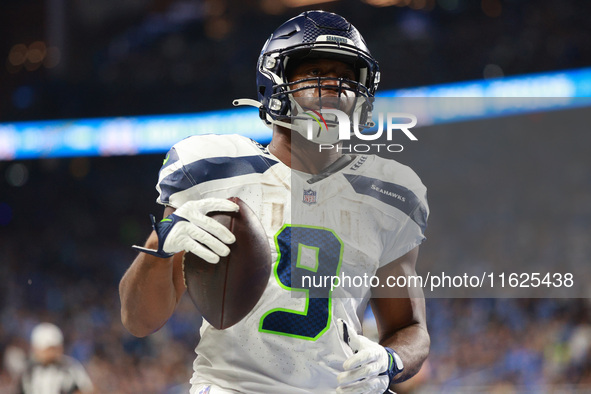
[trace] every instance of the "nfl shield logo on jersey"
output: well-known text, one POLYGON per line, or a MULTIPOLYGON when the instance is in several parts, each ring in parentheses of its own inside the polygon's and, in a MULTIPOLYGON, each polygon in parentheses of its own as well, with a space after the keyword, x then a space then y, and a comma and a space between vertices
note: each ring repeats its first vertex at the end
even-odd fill
POLYGON ((304 190, 303 195, 303 202, 307 204, 315 204, 317 201, 316 196, 317 198, 317 193, 315 190, 309 189, 308 190, 304 190))
POLYGON ((203 387, 199 392, 198 394, 209 394, 210 392, 211 386, 208 385, 208 386, 203 387))

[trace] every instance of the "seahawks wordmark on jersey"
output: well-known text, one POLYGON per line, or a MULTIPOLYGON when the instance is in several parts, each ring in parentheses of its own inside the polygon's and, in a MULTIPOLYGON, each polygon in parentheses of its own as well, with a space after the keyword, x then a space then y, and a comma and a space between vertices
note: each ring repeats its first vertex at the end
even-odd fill
POLYGON ((225 330, 217 330, 205 322, 201 328, 201 340, 196 349, 197 357, 194 363, 193 386, 213 385, 223 389, 251 393, 279 392, 284 393, 333 392, 337 386, 336 375, 342 371, 342 364, 352 353, 337 334, 336 321, 341 318, 360 333, 364 310, 371 295, 366 287, 349 286, 331 291, 331 286, 313 289, 304 287, 303 276, 320 277, 346 275, 351 277, 375 274, 376 270, 407 253, 423 241, 428 213, 425 187, 411 169, 399 163, 374 156, 358 156, 351 159, 344 167, 325 177, 315 177, 292 170, 254 141, 238 135, 206 135, 190 137, 178 143, 169 152, 158 178, 159 203, 176 208, 188 201, 212 197, 222 198, 239 197, 256 212, 265 229, 272 252, 273 272, 263 295, 252 311, 239 323, 225 330))

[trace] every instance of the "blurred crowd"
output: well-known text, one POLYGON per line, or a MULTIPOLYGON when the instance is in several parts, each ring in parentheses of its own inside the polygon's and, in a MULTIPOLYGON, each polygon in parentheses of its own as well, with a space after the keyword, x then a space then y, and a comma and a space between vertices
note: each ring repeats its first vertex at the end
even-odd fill
MULTIPOLYGON (((10 184, 8 175, 0 178, 0 303, 0 392, 9 392, 28 352, 28 338, 32 327, 42 320, 57 324, 64 332, 66 353, 80 360, 86 368, 100 393, 167 393, 186 392, 201 318, 187 297, 172 318, 158 333, 143 339, 133 338, 122 326, 119 315, 118 282, 135 255, 129 245, 141 243, 150 231, 148 213, 160 215, 163 209, 154 202, 157 196, 154 186, 162 157, 155 155, 129 157, 50 159, 13 163, 0 161, 0 173, 7 175, 17 164, 25 168, 20 184, 10 184)), ((585 132, 584 111, 521 117, 517 125, 510 118, 459 124, 444 132, 439 126, 416 132, 422 142, 398 158, 413 167, 429 188, 431 218, 419 259, 419 272, 443 270, 495 269, 499 272, 511 266, 524 272, 572 269, 578 282, 585 281, 590 251, 591 210, 587 204, 591 195, 586 148, 591 143, 589 133, 585 132), (568 118, 572 128, 556 136, 553 131, 568 118)), ((553 387, 588 387, 591 383, 591 305, 587 298, 506 298, 427 299, 428 323, 432 340, 431 354, 421 374, 402 387, 400 391, 470 391, 474 388, 541 392, 553 387)), ((373 335, 370 320, 366 335, 373 335)))
MULTIPOLYGON (((27 183, 20 187, 10 187, 4 182, 0 200, 10 208, 3 211, 5 225, 0 228, 1 277, 0 344, 3 357, 0 392, 7 392, 28 353, 29 332, 40 320, 57 324, 64 332, 66 353, 80 360, 88 371, 99 393, 174 392, 175 385, 186 385, 190 376, 194 347, 197 341, 196 328, 201 323, 191 303, 183 303, 177 314, 161 332, 147 339, 138 339, 125 332, 119 317, 118 281, 135 254, 130 248, 131 243, 142 243, 149 230, 148 212, 156 213, 154 189, 141 184, 142 177, 134 177, 135 172, 156 175, 160 159, 140 157, 132 159, 105 159, 88 162, 84 159, 24 162, 28 170, 27 183), (83 178, 71 169, 91 166, 83 178), (137 208, 144 212, 134 217, 137 208), (151 168, 141 163, 154 163, 151 168)), ((153 177, 146 175, 144 179, 152 181, 153 177)), ((2 163, 4 169, 10 164, 2 163)))
POLYGON ((432 347, 429 359, 429 374, 424 379, 425 388, 450 392, 461 390, 468 393, 471 388, 487 388, 486 392, 535 392, 578 391, 583 392, 591 387, 591 305, 587 299, 461 299, 446 300, 428 300, 429 325, 432 338, 432 347))
POLYGON ((591 10, 588 2, 572 0, 508 0, 386 0, 328 1, 314 6, 300 7, 292 0, 194 0, 76 1, 70 4, 62 0, 7 0, 0 3, 0 65, 0 121, 8 121, 193 112, 231 107, 233 98, 256 97, 254 77, 258 54, 269 34, 284 21, 310 8, 320 8, 342 14, 361 31, 382 70, 380 90, 401 88, 583 67, 591 65, 590 36, 587 17, 591 10), (60 46, 59 61, 48 65, 40 55, 60 46))

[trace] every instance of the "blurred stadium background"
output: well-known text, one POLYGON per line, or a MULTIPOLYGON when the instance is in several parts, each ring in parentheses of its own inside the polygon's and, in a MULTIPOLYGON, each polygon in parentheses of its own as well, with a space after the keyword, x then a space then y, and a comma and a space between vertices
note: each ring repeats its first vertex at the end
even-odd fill
MULTIPOLYGON (((149 233, 148 213, 159 213, 154 186, 163 155, 162 143, 137 156, 124 149, 113 149, 86 155, 72 150, 62 154, 45 145, 23 159, 14 153, 20 142, 35 146, 17 125, 48 120, 178 115, 230 109, 232 98, 255 97, 254 70, 258 53, 270 32, 288 18, 308 9, 320 8, 344 15, 362 32, 382 70, 381 91, 474 81, 501 81, 536 73, 579 72, 591 66, 590 3, 572 0, 389 0, 341 1, 248 0, 3 0, 0 4, 0 275, 0 392, 10 392, 27 353, 29 332, 38 321, 53 321, 65 331, 67 353, 85 363, 99 393, 186 393, 199 321, 192 304, 186 299, 161 332, 141 340, 126 333, 119 320, 118 281, 135 256, 129 245, 141 242, 149 233)), ((419 264, 456 263, 461 267, 502 259, 551 267, 555 264, 588 265, 590 253, 591 205, 589 107, 550 114, 520 115, 531 133, 509 134, 501 117, 491 122, 474 120, 454 128, 462 146, 428 127, 421 143, 402 153, 399 160, 414 167, 428 187, 433 216, 419 264), (538 135, 531 131, 536 123, 554 125, 538 135), (486 239, 484 250, 476 247, 479 236, 486 239), (463 217, 458 212, 479 213, 463 217), (502 192, 490 185, 504 185, 502 192), (470 131, 486 128, 485 134, 470 131)), ((591 388, 591 309, 587 298, 565 299, 467 298, 426 300, 433 345, 429 361, 419 375, 400 388, 400 392, 588 392, 591 388)), ((573 83, 589 97, 589 79, 574 79, 573 83)), ((59 135, 61 128, 31 123, 49 135, 59 135)))

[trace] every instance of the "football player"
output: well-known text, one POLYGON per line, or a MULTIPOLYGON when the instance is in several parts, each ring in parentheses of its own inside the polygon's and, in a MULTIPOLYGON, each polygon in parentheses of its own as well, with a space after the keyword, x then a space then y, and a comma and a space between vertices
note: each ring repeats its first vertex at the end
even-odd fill
POLYGON ((308 109, 338 108, 358 117, 361 127, 367 123, 371 100, 379 82, 379 69, 357 29, 341 16, 323 11, 307 11, 281 25, 265 43, 257 65, 258 100, 236 100, 234 104, 252 104, 259 108, 262 120, 273 129, 272 142, 266 147, 240 135, 205 135, 190 137, 176 144, 168 153, 158 177, 158 202, 165 206, 163 221, 154 224, 154 230, 120 283, 123 323, 132 334, 143 337, 165 325, 185 291, 182 270, 183 253, 191 252, 214 264, 229 253, 228 245, 236 240, 233 234, 206 214, 210 212, 239 210, 227 197, 238 196, 256 212, 265 229, 272 252, 274 269, 262 298, 244 319, 226 330, 217 330, 205 321, 201 328, 201 339, 197 347, 191 393, 384 393, 393 384, 407 379, 417 373, 428 354, 430 342, 426 327, 424 298, 403 288, 403 293, 373 294, 368 287, 345 286, 339 293, 331 288, 309 289, 292 278, 317 273, 354 277, 375 276, 385 283, 388 276, 414 275, 419 245, 423 241, 428 211, 425 188, 413 170, 395 161, 372 156, 343 154, 342 150, 319 151, 318 143, 339 144, 335 124, 329 118, 323 133, 309 133, 303 115, 308 109), (361 326, 368 302, 374 312, 379 332, 379 344, 362 335, 361 326))

